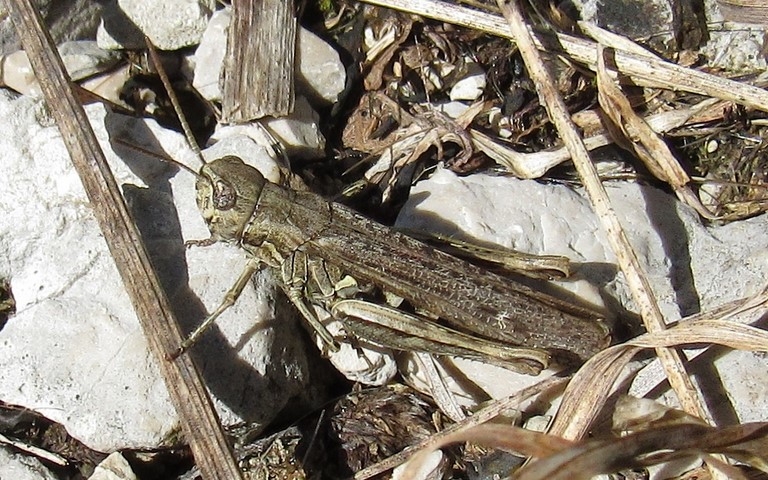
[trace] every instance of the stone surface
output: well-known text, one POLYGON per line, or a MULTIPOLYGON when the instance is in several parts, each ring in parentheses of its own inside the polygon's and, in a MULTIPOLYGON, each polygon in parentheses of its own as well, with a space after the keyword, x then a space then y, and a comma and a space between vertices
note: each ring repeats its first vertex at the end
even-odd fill
MULTIPOLYGON (((486 242, 530 253, 565 255, 577 264, 576 282, 558 282, 560 286, 573 290, 583 298, 594 303, 606 302, 612 308, 623 305, 630 311, 635 310, 622 275, 618 274, 614 256, 588 203, 581 193, 565 186, 482 175, 459 177, 446 170, 439 170, 433 177, 416 185, 398 220, 398 226, 408 229, 434 231, 461 239, 486 242)), ((647 274, 665 317, 669 321, 757 293, 763 287, 768 265, 768 239, 764 234, 768 219, 766 215, 722 226, 704 227, 693 212, 670 195, 654 188, 626 182, 613 182, 606 185, 608 193, 647 274)), ((725 352, 712 367, 718 373, 702 379, 710 393, 717 387, 719 399, 730 398, 735 414, 743 421, 765 419, 766 404, 755 400, 763 390, 766 359, 764 355, 747 352, 725 352)), ((456 360, 469 379, 479 384, 494 397, 507 395, 537 380, 533 377, 517 376, 497 368, 463 360, 456 360)), ((459 389, 461 401, 472 404, 472 393, 459 389)))
POLYGON ((229 10, 219 10, 213 13, 203 34, 199 45, 190 61, 194 66, 193 87, 197 89, 202 97, 211 101, 221 101, 220 77, 223 61, 226 54, 227 32, 231 17, 229 10))
POLYGON ((199 43, 215 5, 213 0, 168 0, 161 2, 146 0, 111 0, 104 9, 102 19, 97 34, 97 39, 101 47, 107 49, 146 48, 142 33, 147 35, 157 48, 163 50, 175 50, 199 43))
POLYGON ((581 18, 614 32, 639 41, 671 56, 680 51, 671 32, 683 30, 680 39, 683 43, 682 48, 691 49, 703 55, 708 66, 715 69, 723 69, 730 72, 762 72, 767 65, 763 47, 763 37, 765 33, 765 25, 725 22, 716 0, 705 0, 701 2, 691 2, 687 0, 619 0, 615 1, 589 0, 575 0, 575 4, 581 13, 581 18), (679 25, 687 25, 682 30, 679 25))
MULTIPOLYGON (((322 158, 325 154, 325 138, 321 132, 318 124, 319 116, 312 108, 304 97, 296 97, 294 111, 286 117, 275 118, 269 117, 250 124, 217 126, 217 130, 211 138, 211 142, 217 142, 221 139, 237 135, 246 138, 250 138, 257 147, 256 152, 266 148, 270 150, 273 142, 269 135, 280 142, 286 154, 293 159, 311 159, 322 158)), ((246 158, 253 156, 258 153, 248 153, 244 151, 246 158)))
MULTIPOLYGON (((66 426, 68 432, 92 448, 102 451, 159 446, 178 430, 178 421, 132 308, 57 131, 39 103, 0 92, 0 127, 5 133, 0 140, 8 181, 0 189, 0 245, 6 254, 0 260, 0 276, 9 279, 17 304, 17 312, 0 331, 0 400, 29 407, 66 426)), ((244 254, 233 246, 222 245, 184 250, 183 241, 209 236, 195 204, 193 176, 121 146, 112 152, 108 137, 141 143, 145 149, 165 152, 193 166, 195 162, 180 135, 160 129, 154 123, 106 113, 100 105, 86 108, 141 231, 184 330, 189 331, 221 300, 244 266, 244 254)), ((267 274, 260 274, 237 302, 189 353, 195 359, 225 424, 243 421, 267 423, 291 400, 312 395, 304 342, 295 320, 274 309, 273 288, 267 274)))
POLYGON ((346 79, 346 71, 337 51, 324 40, 301 26, 298 31, 298 37, 296 59, 299 66, 297 73, 297 88, 314 100, 320 99, 330 103, 336 102, 345 87, 346 79))
MULTIPOLYGON (((766 25, 749 24, 730 22, 723 22, 721 28, 711 28, 709 34, 709 40, 701 50, 707 60, 709 66, 718 69, 723 69, 730 72, 761 72, 765 70, 767 64, 764 48, 764 39, 766 32, 766 25)), ((724 19, 715 0, 706 0, 705 5, 706 16, 710 25, 716 24, 724 19)))
MULTIPOLYGON (((97 28, 99 24, 104 2, 95 2, 91 0, 35 0, 34 3, 44 20, 55 43, 59 44, 64 42, 78 40, 91 40, 95 38, 97 28)), ((12 22, 10 16, 3 14, 0 18, 0 53, 6 54, 20 49, 21 47, 12 22)), ((0 9, 0 13, 7 12, 4 4, 0 9)))
POLYGON ((97 465, 93 473, 88 480, 137 480, 137 477, 129 464, 123 455, 118 452, 114 452, 97 465))
POLYGON ((478 99, 485 89, 487 81, 485 73, 482 67, 478 64, 474 62, 467 62, 466 67, 467 71, 465 75, 456 82, 451 89, 449 96, 452 101, 456 101, 460 100, 471 101, 478 99))
MULTIPOLYGON (((120 55, 115 52, 107 51, 99 48, 94 41, 63 42, 58 48, 61 58, 70 77, 74 82, 104 71, 115 65, 120 60, 120 55)), ((26 95, 40 96, 41 92, 26 54, 22 49, 3 56, 0 60, 2 67, 0 82, 0 86, 6 86, 26 95)))
POLYGON ((0 446, 0 479, 17 480, 57 480, 60 478, 52 472, 46 467, 35 457, 18 453, 6 447, 0 446))
POLYGON ((591 0, 574 0, 574 4, 581 13, 581 19, 588 22, 594 23, 603 28, 636 40, 649 41, 651 45, 662 50, 669 44, 675 42, 672 33, 674 29, 674 18, 673 5, 676 0, 671 1, 663 0, 617 0, 613 1, 591 0))

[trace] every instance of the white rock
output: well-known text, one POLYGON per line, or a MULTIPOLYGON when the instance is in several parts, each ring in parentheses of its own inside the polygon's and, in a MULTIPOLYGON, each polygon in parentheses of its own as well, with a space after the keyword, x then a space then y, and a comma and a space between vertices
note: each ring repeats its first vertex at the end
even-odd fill
MULTIPOLYGON (((99 24, 104 2, 94 2, 90 0, 71 0, 63 3, 56 0, 39 0, 34 3, 35 7, 40 14, 55 44, 60 44, 64 42, 86 39, 92 39, 99 24)), ((21 47, 15 27, 4 6, 0 21, 0 52, 7 53, 20 49, 21 47)))
POLYGON ((649 0, 644 4, 639 4, 631 0, 619 0, 609 3, 598 0, 576 0, 572 2, 581 14, 581 20, 596 24, 615 33, 634 39, 641 39, 657 48, 669 45, 674 41, 674 24, 675 16, 673 4, 665 0, 649 0))
MULTIPOLYGON (((582 20, 596 24, 613 32, 630 38, 639 39, 657 49, 666 47, 675 52, 679 49, 675 46, 676 16, 673 3, 663 0, 651 0, 641 6, 638 2, 629 1, 575 0, 574 4, 580 11, 582 20)), ((717 0, 706 0, 701 2, 707 25, 718 25, 718 28, 709 28, 707 32, 708 42, 699 49, 710 68, 726 70, 732 72, 745 72, 763 71, 766 66, 766 60, 762 50, 763 37, 765 32, 765 25, 724 22, 717 0)))
POLYGON ((466 104, 458 101, 453 101, 440 104, 436 104, 435 108, 449 117, 453 119, 457 118, 466 111, 470 107, 466 104))
POLYGON ((274 183, 280 183, 283 178, 277 163, 278 159, 272 157, 273 153, 269 139, 264 135, 262 130, 254 126, 249 125, 219 126, 211 139, 212 145, 203 151, 204 158, 210 162, 228 155, 237 156, 247 163, 257 168, 265 178, 274 183))
POLYGON ((710 29, 708 41, 700 50, 707 60, 707 64, 712 68, 725 70, 731 72, 748 72, 763 71, 767 64, 764 52, 763 41, 766 31, 765 25, 730 22, 725 22, 716 1, 710 0, 705 2, 705 13, 709 25, 722 23, 722 27, 710 29))
POLYGON ((0 445, 0 479, 17 480, 57 480, 60 478, 46 467, 35 457, 22 454, 0 445))
POLYGON ((466 75, 454 84, 449 94, 451 100, 455 101, 462 100, 473 101, 480 97, 484 90, 487 82, 486 75, 482 67, 478 64, 474 62, 467 62, 466 67, 466 75))
MULTIPOLYGON (((117 53, 100 49, 93 41, 77 41, 61 43, 58 49, 65 67, 71 79, 77 81, 104 71, 117 63, 120 57, 117 53)), ((0 78, 0 86, 6 86, 26 95, 39 96, 41 92, 28 58, 24 51, 20 50, 0 57, 2 78, 0 78)))
MULTIPOLYGON (((337 370, 351 381, 373 386, 380 386, 388 383, 398 374, 398 367, 392 351, 388 349, 375 346, 362 339, 355 339, 354 344, 344 341, 340 341, 340 348, 338 352, 328 352, 327 357, 337 370)), ((349 335, 338 320, 331 320, 326 326, 329 332, 337 339, 349 338, 349 335)), ((320 339, 316 338, 317 347, 322 349, 323 345, 320 339)), ((323 318, 322 312, 318 312, 321 319, 323 318)), ((327 323, 327 318, 322 320, 327 323)))
POLYGON ((337 51, 320 37, 302 27, 299 28, 296 58, 299 68, 297 72, 297 88, 301 88, 304 93, 313 99, 320 98, 330 103, 335 103, 345 87, 346 79, 346 71, 337 51))
POLYGON ((194 76, 192 82, 193 87, 198 90, 201 96, 210 101, 221 101, 221 91, 220 80, 224 58, 226 54, 227 38, 227 30, 232 16, 228 8, 213 13, 193 57, 190 61, 194 64, 194 76))
POLYGON ((211 142, 216 142, 224 138, 236 135, 251 138, 256 145, 260 145, 259 149, 266 149, 271 152, 273 141, 265 132, 265 128, 280 144, 290 158, 314 159, 323 157, 325 153, 325 139, 318 126, 319 116, 312 108, 304 97, 296 97, 294 112, 287 117, 275 118, 270 117, 258 120, 258 124, 248 124, 219 126, 211 138, 211 142))
POLYGON ((309 159, 322 158, 325 154, 325 138, 322 134, 318 125, 319 117, 304 96, 297 96, 294 105, 294 110, 289 116, 277 118, 264 118, 261 123, 266 127, 275 138, 279 140, 289 157, 294 158, 309 159))
POLYGON ((446 460, 444 453, 438 449, 432 452, 425 458, 417 471, 406 477, 404 471, 410 464, 408 463, 401 465, 394 469, 392 476, 392 480, 422 480, 439 479, 444 478, 445 473, 445 464, 446 460))
POLYGON ((82 81, 80 84, 83 88, 92 92, 109 101, 126 108, 130 108, 121 97, 124 85, 131 77, 131 67, 126 64, 101 75, 97 75, 82 81))
MULTIPOLYGON (((312 100, 321 99, 325 102, 335 102, 345 86, 346 72, 337 52, 323 40, 302 27, 299 26, 296 57, 298 68, 296 73, 297 91, 302 92, 312 100)), ((220 79, 227 42, 227 29, 232 15, 228 8, 214 13, 196 52, 194 61, 195 67, 193 84, 204 98, 213 101, 221 101, 220 79)))
MULTIPOLYGON (((543 371, 537 376, 525 375, 500 367, 468 359, 436 357, 436 366, 447 387, 453 394, 455 401, 461 406, 472 410, 489 398, 502 398, 538 383, 558 372, 548 369, 543 371), (454 375, 457 371, 461 372, 460 376, 454 375)), ((431 388, 429 380, 422 368, 422 363, 417 360, 413 354, 409 353, 401 355, 398 360, 399 369, 407 383, 423 393, 430 395, 431 388)))
MULTIPOLYGON (((461 178, 446 170, 438 170, 432 178, 416 185, 397 222, 400 227, 416 230, 428 229, 461 239, 475 239, 531 253, 564 255, 581 264, 577 276, 601 287, 599 293, 592 291, 591 296, 606 295, 633 310, 624 278, 616 273, 615 260, 597 220, 583 195, 563 185, 550 185, 504 177, 477 175, 461 178)), ((647 274, 665 317, 670 320, 757 293, 763 287, 768 267, 768 238, 764 234, 768 219, 766 215, 718 227, 704 227, 693 212, 671 196, 656 189, 631 183, 616 182, 606 185, 608 193, 647 274)), ((728 352, 714 364, 722 379, 728 379, 727 392, 742 422, 765 417, 766 405, 757 394, 766 382, 757 372, 766 372, 765 356, 745 352, 728 352)), ((472 372, 469 376, 495 397, 512 393, 520 386, 518 381, 506 388, 495 367, 481 366, 490 373, 472 372)), ((459 396, 471 398, 470 394, 460 391, 459 396)))
POLYGON ((97 465, 93 473, 88 480, 136 480, 137 477, 129 464, 120 452, 114 452, 97 465))
MULTIPOLYGON (((136 318, 77 177, 72 168, 57 129, 44 116, 41 105, 25 97, 15 99, 0 93, 0 127, 6 134, 0 138, 7 178, 0 196, 0 246, 6 254, 0 260, 0 277, 9 278, 17 303, 17 312, 0 331, 0 401, 26 406, 64 425, 72 435, 98 451, 159 446, 178 429, 178 421, 136 318)), ((234 247, 220 244, 205 248, 184 249, 183 240, 205 238, 209 235, 195 204, 193 177, 122 147, 118 156, 110 150, 105 124, 112 135, 127 141, 140 139, 150 150, 170 152, 175 158, 193 165, 192 157, 180 135, 160 129, 152 122, 109 114, 99 104, 87 107, 91 121, 144 234, 150 252, 154 250, 161 277, 170 288, 171 301, 180 308, 179 321, 189 331, 219 302, 239 274, 245 261, 243 253, 234 247), (130 185, 152 185, 147 191, 130 185)), ((309 394, 304 342, 291 329, 299 328, 295 322, 272 310, 272 289, 266 275, 257 275, 255 283, 189 353, 196 360, 225 424, 243 421, 269 422, 291 398, 309 394)))
POLYGON ((208 21, 212 14, 215 3, 211 0, 168 0, 160 2, 148 0, 117 0, 116 4, 104 9, 101 23, 97 33, 97 40, 100 46, 105 49, 146 48, 142 33, 147 35, 157 48, 164 50, 174 50, 199 43, 208 21))

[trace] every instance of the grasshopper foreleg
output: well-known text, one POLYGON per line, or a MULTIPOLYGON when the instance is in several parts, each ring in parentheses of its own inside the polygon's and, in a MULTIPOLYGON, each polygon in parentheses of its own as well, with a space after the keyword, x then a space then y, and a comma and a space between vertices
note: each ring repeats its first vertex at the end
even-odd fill
POLYGON ((199 339, 199 338, 213 323, 221 314, 233 305, 237 300, 253 275, 257 271, 261 268, 262 264, 258 259, 250 258, 247 262, 242 272, 234 284, 226 293, 221 303, 182 343, 179 347, 169 358, 174 359, 182 354, 199 339))

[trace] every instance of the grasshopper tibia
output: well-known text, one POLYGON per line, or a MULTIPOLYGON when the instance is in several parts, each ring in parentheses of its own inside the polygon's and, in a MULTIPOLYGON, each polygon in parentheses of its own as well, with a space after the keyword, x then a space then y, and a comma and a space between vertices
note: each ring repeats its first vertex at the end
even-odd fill
POLYGON ((182 343, 177 350, 168 356, 169 360, 174 360, 181 355, 198 340, 203 333, 208 329, 221 314, 235 303, 241 294, 255 272, 261 268, 261 263, 256 259, 250 258, 246 264, 242 272, 234 284, 226 293, 221 303, 182 343))

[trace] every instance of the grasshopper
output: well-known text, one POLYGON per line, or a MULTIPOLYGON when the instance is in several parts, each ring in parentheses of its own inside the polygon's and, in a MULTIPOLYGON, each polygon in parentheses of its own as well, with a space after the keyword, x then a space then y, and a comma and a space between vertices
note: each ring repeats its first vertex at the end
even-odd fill
MULTIPOLYGON (((609 331, 598 313, 563 301, 477 267, 373 221, 340 204, 330 202, 315 193, 298 191, 269 182, 259 171, 232 155, 202 165, 199 172, 183 167, 196 175, 197 202, 211 235, 205 240, 186 242, 203 246, 221 241, 238 245, 250 255, 245 268, 222 302, 170 357, 181 355, 221 313, 234 304, 254 273, 264 266, 270 267, 290 300, 319 337, 326 351, 337 351, 340 345, 317 316, 316 307, 342 322, 347 331, 390 349, 467 357, 535 375, 548 366, 553 356, 562 362, 583 362, 610 343, 609 331), (414 312, 387 305, 384 300, 394 296, 407 302, 414 312)), ((192 147, 196 147, 163 69, 157 68, 192 147)), ((155 66, 161 64, 149 40, 148 50, 155 66)))
POLYGON ((338 344, 319 319, 312 306, 317 306, 341 320, 347 330, 383 346, 398 350, 413 350, 444 355, 454 355, 502 365, 522 372, 535 374, 548 365, 552 356, 565 361, 584 361, 609 343, 608 330, 596 313, 549 296, 475 266, 366 218, 345 206, 328 201, 317 194, 292 190, 267 181, 260 172, 234 156, 225 156, 201 167, 196 183, 198 205, 211 234, 209 239, 190 243, 204 245, 220 241, 231 243, 243 248, 250 257, 245 269, 222 303, 184 343, 177 354, 186 349, 219 314, 233 304, 253 273, 264 265, 273 269, 285 293, 331 351, 338 350, 338 344), (385 293, 404 299, 415 309, 443 322, 388 306, 381 302, 385 293))

